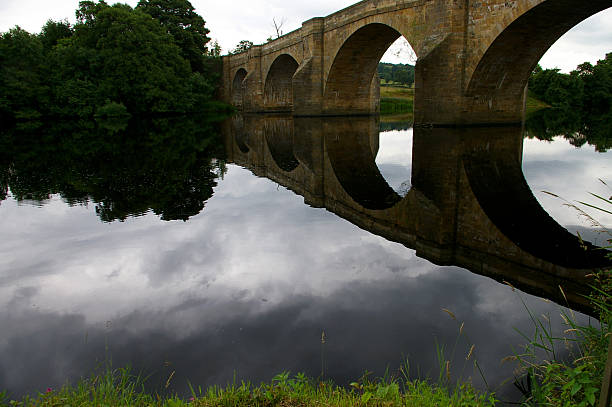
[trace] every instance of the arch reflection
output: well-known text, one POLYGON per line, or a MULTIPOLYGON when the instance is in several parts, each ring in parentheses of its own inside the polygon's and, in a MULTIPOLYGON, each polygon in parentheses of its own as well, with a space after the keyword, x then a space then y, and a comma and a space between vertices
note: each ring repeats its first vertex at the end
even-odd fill
POLYGON ((328 158, 336 177, 343 188, 353 200, 367 209, 380 210, 391 208, 402 199, 391 187, 383 177, 375 162, 376 155, 378 148, 378 121, 365 117, 357 117, 347 121, 344 117, 327 118, 324 122, 323 134, 328 158))
POLYGON ((506 281, 527 292, 565 304, 558 287, 563 286, 571 307, 588 313, 592 311, 582 295, 589 292, 587 276, 593 269, 611 265, 603 251, 581 241, 555 222, 538 203, 526 182, 521 169, 522 145, 522 131, 520 127, 470 128, 415 128, 414 133, 411 189, 403 198, 396 194, 382 177, 375 163, 379 132, 377 118, 315 118, 268 117, 244 121, 255 127, 251 129, 227 128, 228 160, 249 169, 257 175, 265 176, 303 196, 307 204, 324 208, 366 230, 416 250, 417 255, 439 265, 455 265, 500 281, 506 281), (297 165, 289 173, 272 154, 241 154, 237 144, 240 130, 252 134, 272 131, 272 136, 263 135, 259 139, 266 151, 283 151, 286 156, 291 143, 297 165), (293 124, 293 132, 285 130, 286 140, 279 140, 282 133, 274 132, 275 126, 286 127, 293 124))

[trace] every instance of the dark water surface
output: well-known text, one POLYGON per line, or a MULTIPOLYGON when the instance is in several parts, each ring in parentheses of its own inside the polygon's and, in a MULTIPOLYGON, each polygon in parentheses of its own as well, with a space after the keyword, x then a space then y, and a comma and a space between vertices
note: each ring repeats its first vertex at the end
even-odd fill
MULTIPOLYGON (((88 376, 107 361, 151 375, 148 385, 159 392, 174 371, 169 390, 187 394, 188 383, 205 386, 236 380, 267 381, 282 371, 300 372, 346 384, 369 370, 380 376, 388 366, 392 372, 408 359, 413 377, 438 377, 436 344, 445 345, 454 378, 470 379, 480 388, 487 388, 473 363, 476 358, 491 388, 506 400, 519 397, 510 383, 517 365, 499 362, 524 342, 517 330, 530 334, 534 331, 523 301, 535 315, 549 314, 555 331, 561 331, 560 306, 537 295, 555 298, 557 282, 580 290, 584 273, 569 272, 570 279, 559 279, 558 270, 572 270, 601 260, 559 255, 572 252, 573 241, 556 229, 557 223, 601 245, 605 239, 577 212, 541 190, 551 191, 570 201, 589 200, 588 192, 611 194, 598 178, 612 185, 612 156, 587 144, 577 149, 561 136, 549 141, 522 138, 520 130, 495 129, 468 131, 425 129, 392 130, 375 119, 293 119, 285 117, 238 117, 221 124, 176 118, 124 125, 85 123, 8 131, 2 134, 0 162, 0 223, 0 387, 16 398, 88 376), (555 241, 534 245, 532 237, 548 236, 555 241), (505 280, 534 295, 517 291, 498 281, 505 280), (471 345, 475 345, 473 360, 465 361, 471 345), (520 159, 527 184, 520 181, 520 159)), ((588 212, 609 228, 612 217, 588 212)), ((588 313, 583 303, 573 307, 588 313)))

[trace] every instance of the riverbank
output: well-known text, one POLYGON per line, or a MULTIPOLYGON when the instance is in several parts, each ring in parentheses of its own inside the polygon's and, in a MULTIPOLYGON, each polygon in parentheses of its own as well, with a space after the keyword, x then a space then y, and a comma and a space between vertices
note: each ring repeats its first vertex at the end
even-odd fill
MULTIPOLYGON (((382 116, 406 114, 408 113, 412 114, 414 107, 414 88, 409 87, 384 85, 380 89, 380 112, 382 116)), ((539 100, 530 93, 528 96, 526 103, 526 114, 529 115, 539 110, 551 107, 549 105, 539 100)))
POLYGON ((380 91, 380 112, 382 116, 389 115, 412 114, 414 102, 414 88, 395 86, 381 86, 380 91))
POLYGON ((74 385, 67 385, 60 389, 50 389, 32 398, 27 397, 19 402, 14 401, 8 402, 0 393, 0 406, 18 406, 23 407, 46 406, 149 406, 162 407, 203 406, 252 407, 265 406, 302 407, 339 406, 402 406, 436 407, 441 406, 482 407, 495 406, 496 400, 494 395, 481 393, 475 390, 468 384, 462 384, 452 389, 417 380, 404 382, 398 378, 383 378, 375 380, 364 379, 351 384, 351 389, 344 388, 327 381, 318 381, 299 374, 291 377, 288 373, 279 374, 269 383, 264 383, 256 386, 249 383, 230 384, 225 387, 211 387, 205 390, 198 388, 192 388, 192 396, 188 398, 181 398, 174 395, 165 396, 143 392, 144 381, 141 376, 133 375, 128 368, 108 369, 102 374, 93 376, 74 385))

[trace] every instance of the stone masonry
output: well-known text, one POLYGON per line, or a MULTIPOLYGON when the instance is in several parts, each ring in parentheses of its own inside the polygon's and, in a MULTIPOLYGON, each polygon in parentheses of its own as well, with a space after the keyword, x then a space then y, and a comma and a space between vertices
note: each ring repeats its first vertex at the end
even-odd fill
POLYGON ((369 115, 378 112, 378 84, 376 66, 387 49, 400 35, 407 39, 417 55, 415 87, 415 124, 458 125, 516 123, 522 120, 526 84, 530 73, 547 49, 568 30, 591 15, 612 6, 611 0, 365 0, 328 16, 313 18, 303 23, 301 28, 263 45, 254 46, 245 53, 223 57, 223 79, 222 98, 246 112, 290 112, 295 116, 369 115))

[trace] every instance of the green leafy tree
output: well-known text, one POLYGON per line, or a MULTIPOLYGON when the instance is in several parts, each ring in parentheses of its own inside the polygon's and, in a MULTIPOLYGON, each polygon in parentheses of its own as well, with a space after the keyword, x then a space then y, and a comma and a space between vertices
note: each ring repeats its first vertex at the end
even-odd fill
POLYGON ((48 103, 48 89, 45 78, 46 76, 44 68, 45 57, 42 40, 19 27, 16 27, 0 36, 0 117, 6 118, 15 117, 25 119, 38 118, 44 113, 44 106, 48 103))
POLYGON ((581 79, 578 75, 571 75, 560 73, 560 69, 546 69, 536 68, 529 81, 529 89, 539 99, 555 107, 566 107, 581 108, 584 85, 581 79))
POLYGON ((561 73, 558 69, 550 69, 544 70, 538 65, 529 79, 529 89, 531 93, 541 100, 551 105, 552 109, 542 110, 529 117, 526 126, 529 135, 549 140, 558 135, 562 135, 577 147, 586 143, 594 145, 597 151, 605 152, 612 147, 612 54, 608 54, 604 60, 600 60, 596 65, 586 62, 578 66, 576 70, 568 74, 561 73))
POLYGON ((18 27, 0 35, 0 116, 4 119, 28 119, 51 116, 89 117, 121 105, 131 114, 178 113, 201 111, 213 97, 220 70, 220 58, 204 55, 207 31, 201 18, 193 13, 193 9, 188 1, 160 2, 169 7, 159 15, 165 24, 142 10, 146 6, 136 9, 124 4, 110 5, 104 1, 80 1, 76 12, 77 22, 73 27, 65 21, 48 21, 39 35, 30 34, 18 27), (163 17, 169 14, 172 6, 178 21, 163 17), (197 55, 191 62, 183 56, 197 55), (199 68, 195 72, 191 67, 197 64, 199 68))
POLYGON ((71 25, 66 21, 58 21, 48 20, 42 29, 40 36, 39 36, 41 40, 45 50, 48 51, 58 44, 59 40, 65 39, 71 37, 73 33, 71 25))
POLYGON ((215 40, 212 45, 209 51, 208 55, 212 57, 220 57, 222 52, 222 49, 220 45, 217 40, 215 40))
POLYGON ((105 3, 81 2, 77 14, 78 22, 74 28, 74 34, 54 48, 53 61, 58 68, 54 72, 56 105, 67 110, 55 112, 88 116, 109 103, 119 103, 125 105, 130 113, 140 114, 146 113, 191 111, 201 97, 210 97, 213 89, 200 75, 192 75, 188 62, 181 56, 181 51, 170 34, 155 20, 143 12, 120 4, 109 6, 105 3))
POLYGON ((378 66, 378 73, 379 77, 387 82, 393 82, 398 83, 409 86, 414 83, 415 74, 415 70, 414 66, 406 64, 402 64, 380 63, 378 66))
POLYGON ((243 40, 239 42, 239 44, 230 52, 233 54, 237 54, 248 51, 248 49, 249 49, 254 45, 253 42, 247 40, 243 40))
POLYGON ((190 2, 186 0, 140 0, 136 8, 150 15, 161 23, 162 26, 174 37, 176 44, 180 47, 182 56, 190 62, 191 68, 194 72, 205 73, 205 64, 204 60, 208 52, 207 44, 211 39, 207 36, 209 31, 205 26, 205 22, 203 18, 195 12, 194 8, 190 2))
POLYGON ((610 113, 612 109, 612 53, 609 53, 604 60, 600 60, 595 66, 589 63, 582 64, 572 73, 580 76, 584 83, 584 98, 583 105, 585 112, 591 115, 606 115, 610 113))

